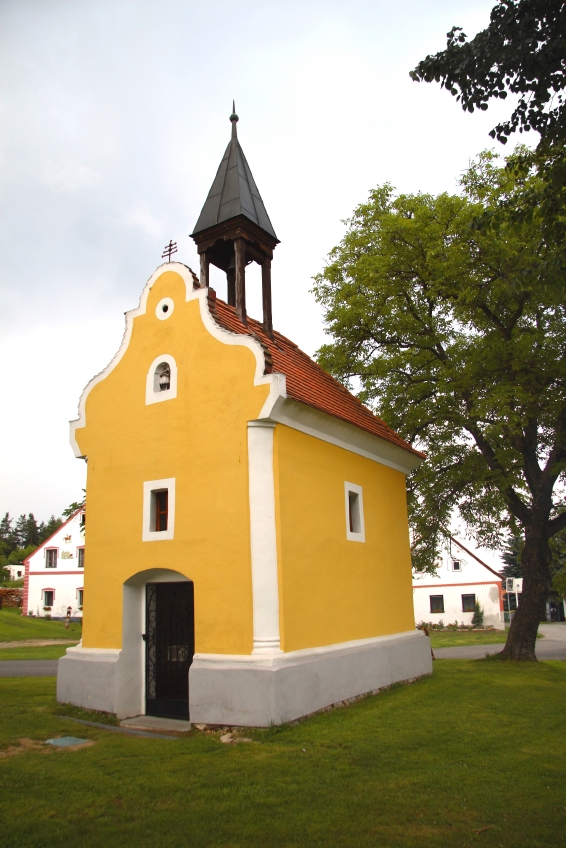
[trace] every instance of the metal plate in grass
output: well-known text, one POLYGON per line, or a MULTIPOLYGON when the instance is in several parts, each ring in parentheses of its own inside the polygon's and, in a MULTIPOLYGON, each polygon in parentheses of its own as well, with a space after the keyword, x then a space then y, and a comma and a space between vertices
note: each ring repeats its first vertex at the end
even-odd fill
POLYGON ((49 744, 58 747, 68 747, 85 744, 90 741, 90 740, 69 736, 65 736, 46 740, 45 744, 49 744))

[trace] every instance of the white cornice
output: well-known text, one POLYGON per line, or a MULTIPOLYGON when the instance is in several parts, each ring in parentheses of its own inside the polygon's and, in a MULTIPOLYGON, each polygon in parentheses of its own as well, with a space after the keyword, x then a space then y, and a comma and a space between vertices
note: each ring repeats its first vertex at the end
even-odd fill
POLYGON ((370 433, 350 423, 290 398, 282 398, 273 407, 269 416, 271 420, 285 425, 357 454, 406 474, 410 473, 422 463, 422 458, 392 443, 370 433))

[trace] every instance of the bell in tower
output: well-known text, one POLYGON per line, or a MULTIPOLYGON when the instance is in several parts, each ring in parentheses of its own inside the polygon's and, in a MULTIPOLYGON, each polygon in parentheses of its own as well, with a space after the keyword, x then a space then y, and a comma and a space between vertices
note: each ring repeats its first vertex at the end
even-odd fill
POLYGON ((271 276, 271 263, 275 246, 279 243, 237 137, 237 117, 233 103, 232 124, 232 136, 219 167, 215 178, 192 235, 200 256, 200 285, 206 288, 209 284, 209 267, 211 263, 227 274, 227 304, 234 306, 242 323, 247 324, 246 307, 245 267, 255 260, 262 268, 263 325, 266 333, 272 337, 271 276))

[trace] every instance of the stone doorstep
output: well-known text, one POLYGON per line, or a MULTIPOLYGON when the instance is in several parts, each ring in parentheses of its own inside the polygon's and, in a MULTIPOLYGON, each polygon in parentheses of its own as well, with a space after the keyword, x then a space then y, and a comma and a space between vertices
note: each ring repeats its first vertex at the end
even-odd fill
POLYGON ((150 716, 144 715, 122 720, 119 726, 130 728, 143 730, 148 729, 179 732, 187 732, 191 730, 191 723, 187 721, 175 719, 150 716))

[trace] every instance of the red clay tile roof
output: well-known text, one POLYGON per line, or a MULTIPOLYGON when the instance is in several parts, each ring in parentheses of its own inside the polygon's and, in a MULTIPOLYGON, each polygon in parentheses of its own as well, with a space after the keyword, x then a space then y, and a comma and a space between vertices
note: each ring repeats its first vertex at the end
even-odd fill
POLYGON ((282 373, 286 376, 287 396, 354 425, 418 456, 425 456, 413 448, 366 407, 343 386, 327 373, 286 337, 275 331, 273 340, 265 334, 261 323, 248 317, 248 327, 243 325, 236 314, 235 309, 216 297, 214 290, 209 289, 209 305, 212 315, 222 327, 234 333, 249 335, 258 339, 271 356, 274 371, 282 373))

